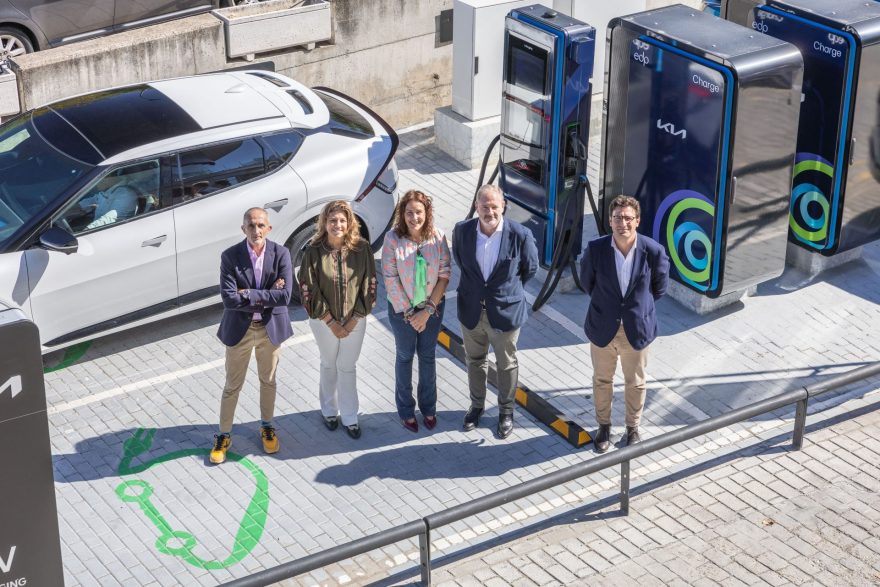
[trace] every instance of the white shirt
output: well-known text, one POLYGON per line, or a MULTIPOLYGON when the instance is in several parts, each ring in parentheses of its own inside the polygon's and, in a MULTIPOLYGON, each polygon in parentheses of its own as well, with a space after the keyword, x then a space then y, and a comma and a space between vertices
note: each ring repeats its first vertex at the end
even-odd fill
POLYGON ((633 243, 627 255, 625 257, 617 246, 612 236, 612 246, 614 251, 616 268, 621 295, 625 296, 628 289, 632 274, 634 262, 634 252, 636 248, 638 235, 633 243))
POLYGON ((503 228, 504 219, 502 217, 495 231, 491 236, 487 236, 482 232, 479 220, 476 224, 477 235, 476 244, 476 259, 482 273, 484 280, 488 279, 497 262, 500 250, 500 244, 503 228))
MULTIPOLYGON (((261 285, 263 269, 263 263, 265 250, 265 246, 258 256, 248 241, 246 244, 253 270, 256 289, 260 289, 261 285)), ((257 321, 262 319, 261 313, 255 312, 252 317, 252 320, 257 321)))
POLYGON ((81 200, 79 206, 84 207, 95 205, 94 218, 85 228, 90 229, 133 217, 136 211, 138 194, 132 188, 123 185, 114 187, 109 190, 98 192, 81 200))

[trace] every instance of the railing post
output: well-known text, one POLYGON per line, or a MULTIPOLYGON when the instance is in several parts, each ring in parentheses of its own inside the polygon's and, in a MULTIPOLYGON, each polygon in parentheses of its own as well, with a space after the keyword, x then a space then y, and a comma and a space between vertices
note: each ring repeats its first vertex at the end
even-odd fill
POLYGON ((419 535, 420 555, 421 560, 420 565, 422 585, 425 587, 431 587, 431 551, 430 528, 426 521, 424 532, 419 535))
POLYGON ((630 461, 629 460, 621 462, 620 502, 620 508, 623 515, 628 515, 629 511, 630 474, 630 461))
POLYGON ((798 402, 797 401, 793 435, 793 446, 795 450, 799 450, 802 448, 806 422, 808 397, 806 397, 798 402))

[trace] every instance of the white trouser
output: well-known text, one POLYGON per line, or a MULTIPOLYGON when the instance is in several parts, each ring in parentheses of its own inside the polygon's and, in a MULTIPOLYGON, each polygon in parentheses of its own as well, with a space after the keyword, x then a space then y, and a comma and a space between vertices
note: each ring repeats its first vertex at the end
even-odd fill
POLYGON ((359 405, 356 380, 356 363, 360 354, 365 334, 366 318, 362 318, 351 333, 343 339, 337 338, 326 323, 321 320, 310 319, 309 324, 319 348, 320 362, 319 397, 323 416, 328 417, 340 416, 343 426, 349 426, 358 423, 358 413, 359 405))

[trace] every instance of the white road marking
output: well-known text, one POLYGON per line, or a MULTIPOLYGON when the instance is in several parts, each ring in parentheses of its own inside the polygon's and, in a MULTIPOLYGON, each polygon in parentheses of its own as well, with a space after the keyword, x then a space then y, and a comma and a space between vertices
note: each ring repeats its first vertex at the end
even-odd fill
MULTIPOLYGON (((51 406, 47 411, 50 416, 72 410, 144 389, 154 387, 204 372, 224 367, 225 358, 220 358, 208 362, 170 372, 139 381, 134 381, 115 388, 95 393, 85 397, 51 406)), ((308 342, 315 341, 313 336, 310 332, 292 337, 282 344, 282 349, 308 342)), ((387 312, 383 311, 371 315, 367 318, 370 323, 379 321, 387 316, 387 312)))

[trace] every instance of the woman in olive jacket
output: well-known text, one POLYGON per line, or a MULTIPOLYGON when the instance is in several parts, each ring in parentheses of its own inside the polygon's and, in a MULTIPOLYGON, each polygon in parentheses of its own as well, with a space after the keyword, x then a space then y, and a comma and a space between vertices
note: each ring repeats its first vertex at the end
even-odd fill
POLYGON ((349 436, 356 439, 362 434, 357 420, 359 405, 356 382, 356 365, 363 343, 367 318, 376 302, 376 279, 374 259, 369 244, 360 237, 358 221, 347 201, 330 201, 320 212, 316 233, 305 250, 298 278, 302 302, 310 318, 309 323, 319 348, 320 358, 319 398, 325 427, 334 431, 341 422, 349 436))

